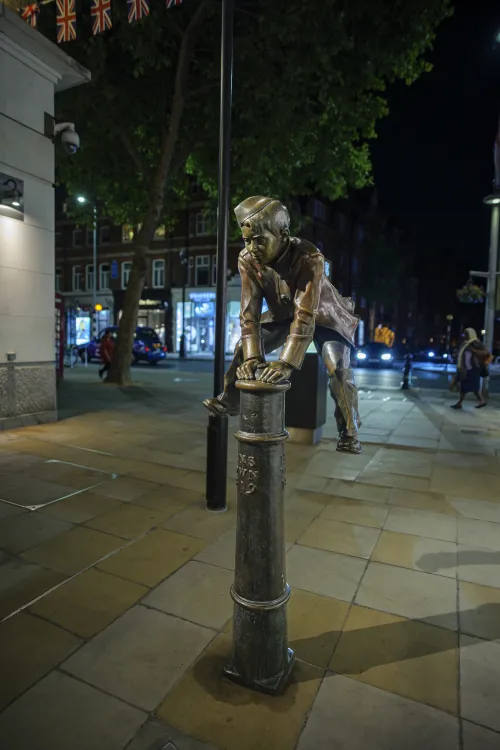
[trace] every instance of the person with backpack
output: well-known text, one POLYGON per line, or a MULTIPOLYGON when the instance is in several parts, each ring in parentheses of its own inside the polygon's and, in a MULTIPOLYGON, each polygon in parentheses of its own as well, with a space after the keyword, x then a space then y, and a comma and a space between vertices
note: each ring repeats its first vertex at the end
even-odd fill
POLYGON ((481 392, 481 379, 489 376, 488 366, 493 358, 485 346, 478 338, 476 332, 473 328, 467 328, 464 332, 464 342, 459 351, 457 362, 457 371, 454 381, 455 387, 459 387, 460 392, 459 401, 450 407, 457 410, 462 408, 462 404, 468 392, 473 393, 479 402, 475 408, 479 409, 485 407, 487 404, 481 392))

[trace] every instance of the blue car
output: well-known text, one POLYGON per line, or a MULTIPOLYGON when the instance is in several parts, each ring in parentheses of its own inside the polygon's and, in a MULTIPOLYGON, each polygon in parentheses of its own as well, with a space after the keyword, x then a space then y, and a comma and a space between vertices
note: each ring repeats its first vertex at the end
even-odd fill
MULTIPOLYGON (((132 361, 134 365, 143 360, 151 365, 155 365, 166 358, 167 349, 161 341, 154 329, 149 327, 137 327, 134 336, 134 340, 132 352, 132 361)), ((101 339, 108 330, 116 338, 118 333, 118 326, 113 326, 105 329, 95 338, 86 344, 81 345, 78 349, 79 356, 84 362, 86 356, 88 363, 93 360, 100 361, 100 352, 99 348, 101 339)))

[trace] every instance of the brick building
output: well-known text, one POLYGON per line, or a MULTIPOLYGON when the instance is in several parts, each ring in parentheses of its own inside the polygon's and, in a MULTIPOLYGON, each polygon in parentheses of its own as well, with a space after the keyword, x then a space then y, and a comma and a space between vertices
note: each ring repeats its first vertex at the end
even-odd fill
MULTIPOLYGON (((207 213, 204 196, 195 192, 187 208, 179 211, 175 228, 170 234, 159 226, 150 249, 147 279, 140 303, 138 324, 154 327, 170 351, 178 351, 180 337, 184 323, 187 353, 210 355, 214 349, 216 258, 215 215, 207 213)), ((56 289, 65 299, 67 318, 68 343, 82 343, 90 339, 93 278, 93 227, 82 227, 63 217, 56 224, 56 289)), ((356 295, 352 274, 357 265, 357 251, 350 238, 352 231, 347 217, 331 204, 312 198, 297 203, 296 209, 304 217, 303 228, 297 233, 311 240, 324 254, 327 261, 325 271, 342 293, 356 295)), ((119 321, 133 256, 134 231, 130 226, 119 227, 99 217, 97 231, 97 302, 104 308, 98 314, 98 331, 119 321)), ((241 239, 230 243, 228 257, 228 285, 226 331, 226 348, 231 352, 239 337, 240 280, 237 270, 237 258, 242 246, 241 239)))

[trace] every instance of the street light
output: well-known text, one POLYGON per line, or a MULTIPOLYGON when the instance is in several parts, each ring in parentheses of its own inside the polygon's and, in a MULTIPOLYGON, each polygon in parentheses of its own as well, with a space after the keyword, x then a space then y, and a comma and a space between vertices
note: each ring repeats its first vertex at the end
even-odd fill
MULTIPOLYGON (((93 207, 93 262, 92 307, 92 336, 93 338, 97 336, 97 313, 96 309, 97 301, 97 206, 94 200, 93 207)), ((83 204, 87 203, 87 198, 80 194, 77 198, 78 203, 83 204)))
MULTIPOLYGON (((214 396, 219 395, 224 388, 227 279, 226 272, 227 260, 230 166, 230 157, 233 55, 233 28, 234 0, 222 0, 221 53, 221 78, 220 101, 218 191, 216 301, 214 372, 214 396)), ((206 493, 207 511, 224 511, 226 507, 227 448, 228 436, 228 416, 210 416, 207 432, 207 456, 206 493)))

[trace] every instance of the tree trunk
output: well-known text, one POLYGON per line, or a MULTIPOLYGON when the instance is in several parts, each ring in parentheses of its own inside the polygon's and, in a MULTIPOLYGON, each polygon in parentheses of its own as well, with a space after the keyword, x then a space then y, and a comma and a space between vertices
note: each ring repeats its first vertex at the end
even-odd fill
POLYGON ((188 86, 189 65, 194 47, 206 12, 210 4, 210 0, 202 0, 193 15, 183 35, 179 53, 173 97, 169 120, 163 133, 161 155, 153 177, 149 198, 149 206, 140 231, 136 239, 136 244, 129 281, 125 295, 122 314, 119 324, 117 341, 110 369, 106 381, 122 385, 129 382, 134 334, 136 327, 140 300, 146 279, 147 267, 147 256, 156 229, 160 222, 164 207, 165 189, 172 167, 172 162, 177 144, 188 86))

